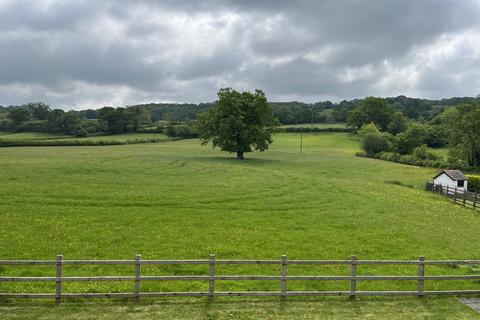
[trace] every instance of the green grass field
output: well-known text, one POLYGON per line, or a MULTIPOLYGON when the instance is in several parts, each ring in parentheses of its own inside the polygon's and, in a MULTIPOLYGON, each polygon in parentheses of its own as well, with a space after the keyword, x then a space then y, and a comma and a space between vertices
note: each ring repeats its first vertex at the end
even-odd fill
POLYGON ((319 128, 323 128, 321 129, 328 128, 347 128, 346 123, 306 123, 304 124, 300 124, 284 125, 281 127, 298 127, 319 128))
POLYGON ((10 133, 4 132, 0 132, 0 139, 7 140, 53 140, 51 139, 59 140, 57 139, 66 140, 77 140, 100 141, 110 141, 114 140, 119 141, 123 141, 139 139, 149 139, 172 140, 163 134, 153 133, 127 133, 123 134, 111 135, 92 136, 81 138, 72 136, 60 135, 48 133, 32 132, 10 133))
POLYGON ((2 320, 25 319, 40 320, 63 319, 87 320, 100 319, 119 320, 160 319, 179 320, 177 319, 199 320, 212 319, 216 320, 231 319, 303 319, 324 320, 357 319, 361 320, 384 319, 398 320, 413 319, 465 320, 478 319, 474 311, 470 310, 455 299, 438 297, 434 299, 407 299, 399 297, 394 299, 351 301, 332 299, 280 303, 276 301, 225 300, 217 301, 212 304, 199 301, 175 301, 137 304, 131 303, 109 303, 105 302, 89 304, 84 303, 68 304, 57 306, 53 303, 41 305, 37 304, 0 304, 0 315, 2 320))
POLYGON ((0 139, 9 140, 44 140, 55 139, 64 138, 68 138, 71 136, 50 133, 38 132, 21 132, 17 133, 5 132, 0 132, 0 139))
MULTIPOLYGON (((433 176, 437 170, 356 157, 358 142, 348 134, 321 133, 303 135, 303 154, 298 154, 299 134, 278 134, 269 152, 247 154, 247 161, 233 161, 233 156, 201 145, 198 140, 167 141, 157 144, 95 147, 0 148, 0 244, 0 259, 52 259, 59 253, 67 259, 131 259, 137 252, 147 259, 205 258, 215 252, 218 258, 278 258, 285 253, 292 259, 346 259, 354 253, 361 259, 415 259, 424 254, 429 259, 478 259, 480 215, 423 190, 424 182, 433 176)), ((240 319, 284 317, 311 318, 326 314, 332 319, 350 318, 371 319, 389 313, 393 319, 478 319, 476 315, 453 298, 431 298, 423 300, 412 298, 361 299, 356 302, 348 302, 343 298, 313 302, 292 301, 283 306, 273 298, 265 302, 240 301, 236 304, 225 298, 209 307, 204 300, 171 300, 166 304, 143 304, 139 306, 108 303, 85 307, 74 303, 52 308, 51 302, 6 302, 0 306, 1 319, 13 319, 17 311, 32 319, 72 315, 77 319, 91 319, 94 314, 110 319, 122 318, 122 312, 128 312, 130 319, 142 319, 156 313, 168 318, 227 319, 238 313, 240 319)), ((132 283, 67 283, 66 292, 132 291, 132 283)), ((66 267, 65 275, 132 275, 131 267, 78 267, 66 267)), ((217 290, 278 290, 278 282, 253 282, 217 283, 217 290)), ((207 283, 151 282, 141 286, 145 290, 206 290, 207 283)), ((206 274, 206 267, 186 266, 144 268, 145 274, 206 274)), ((348 275, 348 269, 338 267, 299 267, 289 268, 289 274, 348 275)), ((313 282, 289 282, 289 290, 347 289, 349 283, 313 282)), ((387 289, 409 290, 415 288, 415 281, 359 283, 358 290, 387 289)), ((52 267, 16 268, 0 266, 0 275, 55 275, 52 267)), ((225 267, 218 268, 219 274, 280 274, 275 267, 225 267)), ((54 291, 51 284, 16 284, 0 283, 0 291, 21 292, 54 291)), ((416 274, 415 266, 359 268, 358 274, 416 274)), ((470 274, 479 272, 478 268, 468 267, 449 268, 427 267, 427 274, 470 274)), ((427 282, 426 290, 451 288, 451 283, 427 282)), ((478 288, 478 281, 465 281, 456 283, 463 288, 478 288)))

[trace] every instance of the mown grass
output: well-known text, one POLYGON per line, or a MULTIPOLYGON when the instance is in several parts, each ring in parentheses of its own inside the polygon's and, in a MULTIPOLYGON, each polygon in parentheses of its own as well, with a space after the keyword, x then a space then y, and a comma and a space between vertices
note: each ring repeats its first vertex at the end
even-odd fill
POLYGON ((87 141, 123 141, 141 139, 153 139, 170 140, 167 136, 163 134, 153 133, 128 133, 112 135, 103 135, 84 137, 85 138, 50 133, 36 132, 21 132, 17 133, 5 132, 0 132, 0 139, 7 140, 53 140, 51 139, 60 140, 58 139, 70 141, 72 140, 87 141))
POLYGON ((83 137, 64 136, 46 133, 26 132, 21 133, 13 133, 2 135, 0 135, 0 147, 26 147, 67 146, 95 146, 118 145, 130 144, 153 143, 175 140, 177 139, 169 137, 163 134, 145 133, 129 133, 114 135, 107 135, 83 137))
POLYGON ((102 303, 98 304, 66 304, 58 306, 53 304, 43 305, 0 305, 0 315, 4 320, 17 319, 33 319, 37 320, 64 319, 74 319, 78 320, 99 319, 137 320, 142 319, 190 319, 194 320, 251 319, 324 319, 334 320, 343 319, 389 319, 394 320, 417 319, 439 319, 444 320, 479 319, 478 314, 463 305, 456 298, 414 299, 397 298, 395 299, 371 299, 363 301, 340 301, 336 299, 320 301, 299 301, 280 303, 276 301, 226 300, 221 300, 211 304, 197 301, 173 301, 157 303, 127 304, 102 303))
POLYGON ((167 136, 163 134, 153 133, 123 133, 125 134, 107 135, 91 136, 83 138, 77 138, 73 137, 63 139, 65 140, 73 140, 102 141, 111 141, 109 140, 123 141, 141 139, 150 139, 171 140, 167 136))
POLYGON ((346 123, 306 123, 304 124, 300 124, 284 125, 281 127, 299 127, 318 128, 347 128, 346 123))
MULTIPOLYGON (((132 259, 135 253, 141 253, 145 259, 205 258, 212 252, 219 258, 279 258, 282 253, 293 259, 347 259, 354 253, 361 259, 415 259, 424 254, 429 259, 478 259, 478 233, 480 218, 475 212, 453 204, 440 196, 423 191, 424 182, 435 174, 436 170, 356 157, 358 142, 346 133, 303 134, 303 154, 299 153, 299 134, 278 134, 269 152, 247 154, 247 161, 237 161, 230 155, 200 145, 198 140, 184 140, 159 144, 97 147, 0 148, 0 220, 0 259, 52 259, 60 253, 67 259, 132 259)), ((132 291, 132 283, 70 283, 65 286, 66 292, 132 291)), ((132 275, 132 267, 67 267, 64 275, 132 275)), ((208 284, 197 282, 150 282, 141 286, 146 291, 169 290, 205 290, 208 284)), ((279 282, 217 282, 217 290, 278 290, 279 282)), ((206 266, 144 267, 145 274, 207 274, 206 266)), ((400 282, 360 282, 357 290, 415 290, 415 281, 400 282)), ((225 266, 217 269, 219 274, 279 274, 278 266, 256 267, 225 266)), ((290 281, 289 290, 348 289, 348 283, 290 281)), ((345 275, 349 272, 347 267, 290 267, 289 274, 345 275)), ((16 268, 5 266, 0 268, 0 275, 55 275, 52 267, 16 268)), ((417 274, 414 266, 359 268, 358 274, 417 274)), ((2 284, 0 291, 53 292, 53 284, 2 284)), ((454 274, 479 273, 475 267, 427 267, 427 274, 454 274)), ((426 290, 454 288, 452 283, 427 282, 426 290)), ((455 287, 478 288, 478 281, 460 281, 455 287)), ((398 308, 421 308, 422 302, 398 303, 398 308)), ((454 299, 445 299, 451 310, 463 310, 454 299)), ((340 297, 337 303, 339 313, 345 312, 344 299, 340 297)), ((310 312, 306 305, 304 316, 310 312)))
POLYGON ((0 139, 7 140, 42 140, 51 139, 68 138, 71 136, 42 132, 19 132, 17 133, 7 132, 3 131, 5 132, 0 132, 0 139))

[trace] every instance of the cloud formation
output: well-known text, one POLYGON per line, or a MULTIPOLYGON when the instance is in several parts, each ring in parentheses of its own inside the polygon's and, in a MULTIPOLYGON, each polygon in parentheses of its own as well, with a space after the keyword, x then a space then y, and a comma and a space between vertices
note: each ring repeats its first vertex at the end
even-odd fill
POLYGON ((363 0, 240 1, 216 0, 193 1, 89 0, 0 0, 0 105, 20 104, 30 101, 41 101, 64 108, 82 108, 106 105, 124 105, 148 102, 200 102, 213 101, 218 89, 226 86, 249 90, 260 88, 265 90, 270 100, 293 100, 310 101, 347 99, 371 95, 382 96, 405 95, 430 98, 476 95, 480 93, 480 2, 476 0, 363 0))

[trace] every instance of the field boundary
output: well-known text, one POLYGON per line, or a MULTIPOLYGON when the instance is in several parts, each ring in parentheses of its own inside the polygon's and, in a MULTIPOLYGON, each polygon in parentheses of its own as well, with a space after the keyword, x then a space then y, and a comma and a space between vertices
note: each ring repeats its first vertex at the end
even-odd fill
POLYGON ((219 296, 278 296, 283 300, 289 296, 347 296, 354 300, 357 296, 403 296, 408 295, 422 297, 428 295, 461 295, 480 294, 480 290, 442 290, 432 291, 424 290, 426 281, 448 281, 469 280, 476 281, 480 280, 480 274, 464 275, 425 275, 425 266, 430 265, 456 266, 461 265, 480 265, 480 260, 427 260, 421 255, 418 260, 358 260, 354 254, 349 260, 288 260, 286 255, 282 255, 280 260, 227 260, 217 259, 214 254, 203 260, 142 260, 141 255, 137 254, 133 260, 64 260, 62 255, 58 255, 55 260, 0 260, 0 265, 17 266, 55 266, 55 276, 48 277, 38 276, 34 277, 20 276, 0 276, 0 282, 55 282, 55 293, 0 293, 0 298, 51 298, 60 303, 66 298, 132 298, 139 302, 142 297, 184 297, 203 296, 208 297, 212 300, 219 296), (65 293, 62 285, 67 282, 83 282, 86 281, 129 281, 133 282, 132 292, 86 293, 65 293), (67 265, 133 265, 133 275, 125 276, 64 276, 64 268, 67 265), (141 285, 143 281, 208 281, 208 291, 202 292, 142 292, 141 285), (174 276, 141 276, 141 265, 209 265, 208 274, 202 275, 174 276), (250 280, 279 281, 279 291, 233 291, 223 292, 214 290, 216 282, 221 280, 240 281, 250 280), (217 265, 279 265, 279 275, 217 275, 215 269, 217 265), (288 275, 288 265, 339 265, 350 266, 350 271, 348 275, 341 276, 317 275, 288 275), (287 286, 289 281, 349 281, 350 290, 340 291, 288 291, 287 286), (410 265, 417 266, 417 275, 357 275, 357 268, 364 265, 410 265), (416 281, 416 290, 408 291, 357 291, 357 281, 387 281, 416 281))
POLYGON ((475 210, 480 208, 480 204, 477 202, 479 201, 477 192, 465 191, 461 189, 445 186, 428 181, 426 184, 426 190, 432 192, 437 193, 450 199, 454 202, 454 203, 464 205, 462 206, 471 208, 475 210))

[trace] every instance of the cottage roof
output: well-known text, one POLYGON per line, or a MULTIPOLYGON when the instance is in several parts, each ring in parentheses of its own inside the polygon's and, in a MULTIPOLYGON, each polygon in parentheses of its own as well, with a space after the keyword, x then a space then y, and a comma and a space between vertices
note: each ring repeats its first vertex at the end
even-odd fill
POLYGON ((459 170, 442 170, 441 172, 434 177, 434 179, 443 174, 445 174, 453 180, 455 181, 464 180, 468 180, 468 178, 459 170))

